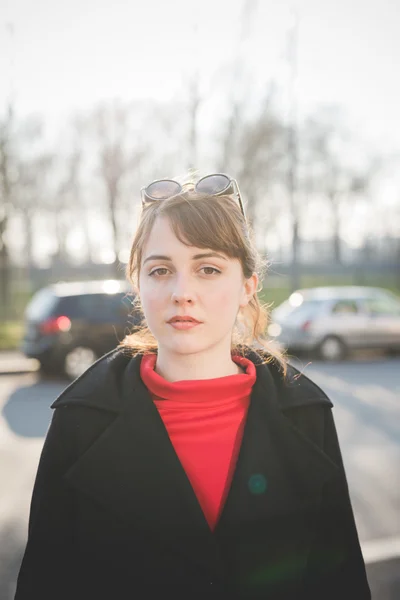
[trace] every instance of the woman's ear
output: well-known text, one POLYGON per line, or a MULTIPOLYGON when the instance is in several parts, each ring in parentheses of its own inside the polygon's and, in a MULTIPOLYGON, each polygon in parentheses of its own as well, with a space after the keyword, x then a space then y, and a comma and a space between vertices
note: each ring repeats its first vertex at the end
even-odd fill
POLYGON ((245 279, 243 287, 242 298, 240 304, 240 308, 244 308, 250 301, 255 294, 257 290, 259 279, 257 274, 253 273, 251 277, 247 279, 245 279))

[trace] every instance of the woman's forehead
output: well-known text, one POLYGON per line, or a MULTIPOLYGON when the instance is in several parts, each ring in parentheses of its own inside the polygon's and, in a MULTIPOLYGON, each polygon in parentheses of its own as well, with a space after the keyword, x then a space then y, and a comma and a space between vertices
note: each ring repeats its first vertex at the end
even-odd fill
POLYGON ((183 235, 178 238, 173 229, 169 220, 165 217, 158 217, 155 222, 144 244, 143 251, 143 261, 150 254, 164 255, 170 253, 174 253, 186 255, 194 255, 208 253, 218 253, 228 259, 228 255, 216 245, 213 247, 189 244, 189 242, 185 242, 183 235))
POLYGON ((167 217, 163 216, 158 216, 154 222, 152 227, 147 236, 144 246, 161 245, 172 244, 176 243, 179 244, 184 245, 178 238, 175 233, 173 229, 170 221, 167 217))

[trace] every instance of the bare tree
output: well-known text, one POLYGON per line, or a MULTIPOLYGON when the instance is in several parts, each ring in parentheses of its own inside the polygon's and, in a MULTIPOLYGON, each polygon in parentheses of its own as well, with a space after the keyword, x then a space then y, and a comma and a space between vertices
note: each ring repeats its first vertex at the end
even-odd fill
POLYGON ((33 251, 35 238, 38 234, 34 225, 36 216, 45 209, 47 193, 48 193, 47 180, 53 161, 52 155, 43 149, 43 141, 44 123, 39 117, 32 115, 24 120, 19 122, 15 132, 15 154, 13 162, 15 174, 15 180, 13 188, 12 202, 13 208, 12 214, 21 218, 23 228, 25 264, 30 268, 33 264, 33 251))
POLYGON ((37 214, 44 206, 48 192, 47 185, 47 178, 53 163, 53 155, 44 153, 28 159, 20 159, 17 164, 18 174, 18 182, 15 187, 14 202, 14 206, 15 212, 20 214, 23 223, 25 242, 25 248, 24 255, 28 267, 33 266, 33 257, 34 239, 36 234, 34 226, 34 219, 37 214))
POLYGON ((118 257, 120 250, 118 215, 118 207, 120 199, 122 183, 127 173, 133 166, 134 161, 129 149, 130 109, 123 105, 115 103, 111 105, 104 105, 97 108, 92 117, 91 126, 95 136, 97 160, 96 170, 106 192, 106 203, 112 236, 112 245, 115 257, 114 262, 115 274, 119 275, 119 266, 118 257))
POLYGON ((352 160, 350 150, 355 145, 355 140, 345 126, 339 111, 334 107, 326 107, 306 122, 303 136, 304 152, 302 168, 303 172, 303 190, 323 196, 328 202, 331 210, 332 220, 333 259, 340 264, 342 260, 341 209, 348 202, 349 198, 358 195, 366 194, 373 178, 380 167, 380 162, 374 158, 366 158, 363 163, 352 160))
MULTIPOLYGON (((135 211, 134 205, 139 197, 137 187, 143 184, 142 176, 145 181, 160 167, 165 150, 170 144, 170 136, 165 129, 169 129, 172 121, 170 111, 165 112, 154 103, 136 101, 130 104, 124 104, 117 102, 102 104, 93 111, 86 120, 85 135, 86 161, 93 168, 101 187, 99 195, 93 180, 91 190, 92 202, 96 202, 96 212, 102 214, 106 213, 111 229, 112 247, 114 255, 114 271, 116 276, 121 276, 120 254, 126 247, 127 228, 135 211), (105 200, 102 208, 101 199, 105 200), (146 160, 151 156, 152 161, 146 160)), ((173 118, 176 122, 176 107, 173 118)))
POLYGON ((54 219, 58 250, 57 255, 58 259, 67 260, 67 238, 71 230, 78 225, 81 227, 86 245, 86 255, 90 262, 92 255, 92 244, 90 236, 88 217, 88 208, 85 201, 84 188, 84 178, 89 168, 85 155, 85 143, 86 123, 80 114, 74 114, 68 125, 65 145, 69 148, 66 153, 57 157, 56 179, 48 208, 54 219))
POLYGON ((73 147, 69 162, 69 168, 68 187, 75 201, 75 205, 80 207, 81 215, 81 223, 86 245, 89 262, 92 260, 92 242, 89 229, 89 215, 84 196, 84 184, 83 180, 84 168, 84 124, 81 119, 76 115, 72 122, 73 147))
POLYGON ((22 121, 16 121, 11 106, 7 116, 0 126, 0 146, 1 206, 0 211, 1 215, 0 224, 1 237, 0 250, 0 264, 2 304, 6 308, 10 302, 11 270, 11 259, 6 237, 8 232, 8 227, 13 218, 18 215, 22 220, 24 229, 25 255, 28 263, 32 263, 32 256, 33 240, 35 233, 33 225, 34 215, 42 204, 45 176, 49 166, 49 156, 38 152, 36 145, 42 134, 42 121, 33 115, 22 121))
POLYGON ((278 118, 273 114, 268 96, 259 114, 252 119, 243 124, 238 138, 239 157, 240 163, 237 167, 238 177, 246 192, 248 220, 252 227, 256 227, 256 221, 260 222, 261 216, 263 219, 263 231, 272 223, 272 205, 268 200, 268 193, 273 183, 277 180, 285 153, 283 134, 284 130, 282 125, 278 118))
POLYGON ((228 113, 225 122, 225 126, 221 142, 220 172, 229 168, 234 159, 235 147, 240 129, 245 119, 247 96, 244 92, 245 87, 246 70, 246 66, 242 56, 244 46, 252 31, 253 20, 257 12, 257 8, 258 4, 257 0, 244 0, 241 8, 240 21, 240 28, 238 38, 235 45, 235 53, 230 72, 230 88, 228 113))
MULTIPOLYGON (((249 223, 254 230, 262 229, 265 233, 274 220, 274 213, 272 203, 269 197, 269 191, 278 179, 282 179, 283 162, 285 158, 285 132, 283 124, 274 111, 274 98, 275 88, 273 83, 268 83, 265 88, 264 97, 260 99, 258 106, 252 106, 250 111, 245 97, 231 103, 223 135, 220 139, 220 155, 219 164, 220 170, 235 173, 245 197, 247 217, 249 223)), ((245 75, 244 70, 241 79, 243 84, 245 75)))
POLYGON ((9 304, 10 290, 10 268, 11 270, 9 251, 6 236, 12 205, 12 194, 15 176, 15 171, 13 174, 13 142, 14 118, 12 107, 10 104, 6 115, 0 122, 0 294, 1 306, 5 312, 9 304))
POLYGON ((249 106, 249 97, 248 90, 252 88, 252 82, 245 62, 242 56, 244 47, 252 32, 253 22, 256 17, 258 4, 255 0, 245 0, 242 5, 240 20, 240 30, 236 46, 236 53, 230 69, 230 91, 224 127, 220 142, 219 170, 234 172, 237 176, 245 195, 248 222, 253 229, 262 229, 264 234, 273 221, 272 203, 267 202, 268 191, 276 179, 276 175, 285 153, 282 123, 273 110, 275 88, 273 82, 266 83, 264 93, 256 106, 249 106))

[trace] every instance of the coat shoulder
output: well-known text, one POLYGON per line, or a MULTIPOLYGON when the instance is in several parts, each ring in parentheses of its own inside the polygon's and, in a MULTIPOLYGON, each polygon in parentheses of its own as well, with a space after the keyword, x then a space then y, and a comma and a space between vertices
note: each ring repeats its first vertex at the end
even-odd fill
MULTIPOLYGON (((285 374, 281 367, 273 362, 262 364, 261 370, 266 370, 260 375, 266 382, 271 375, 274 382, 274 389, 276 393, 276 403, 282 414, 301 437, 309 443, 320 452, 326 454, 325 450, 327 429, 333 422, 332 409, 333 404, 325 392, 309 378, 292 365, 288 365, 285 374)), ((337 466, 337 462, 329 456, 330 461, 337 466)))
POLYGON ((56 409, 62 407, 66 407, 82 405, 118 412, 120 408, 120 386, 128 367, 132 362, 136 363, 135 359, 132 361, 132 357, 125 349, 117 348, 102 357, 98 360, 78 378, 65 388, 52 404, 51 408, 56 409))
POLYGON ((334 405, 327 394, 310 378, 301 371, 291 364, 286 364, 286 373, 278 362, 274 358, 263 353, 257 352, 249 356, 257 366, 258 375, 264 376, 268 373, 272 377, 278 393, 278 402, 283 410, 297 407, 318 405, 330 408, 334 405))
POLYGON ((286 377, 283 378, 282 384, 283 388, 288 392, 285 396, 288 408, 303 405, 312 405, 316 404, 331 408, 332 408, 333 404, 331 400, 325 392, 311 379, 298 369, 291 365, 288 365, 286 377))

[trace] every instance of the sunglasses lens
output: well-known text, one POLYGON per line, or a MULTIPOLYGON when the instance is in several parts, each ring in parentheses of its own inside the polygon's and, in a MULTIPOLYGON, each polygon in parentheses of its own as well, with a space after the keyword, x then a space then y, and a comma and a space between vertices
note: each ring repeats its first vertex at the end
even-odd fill
POLYGON ((146 189, 146 193, 151 199, 158 200, 164 200, 173 196, 179 193, 181 189, 180 183, 172 180, 162 180, 151 183, 146 189))
POLYGON ((226 175, 220 174, 213 175, 207 176, 199 180, 196 186, 196 191, 207 194, 214 195, 222 192, 227 189, 230 185, 230 179, 226 175))

